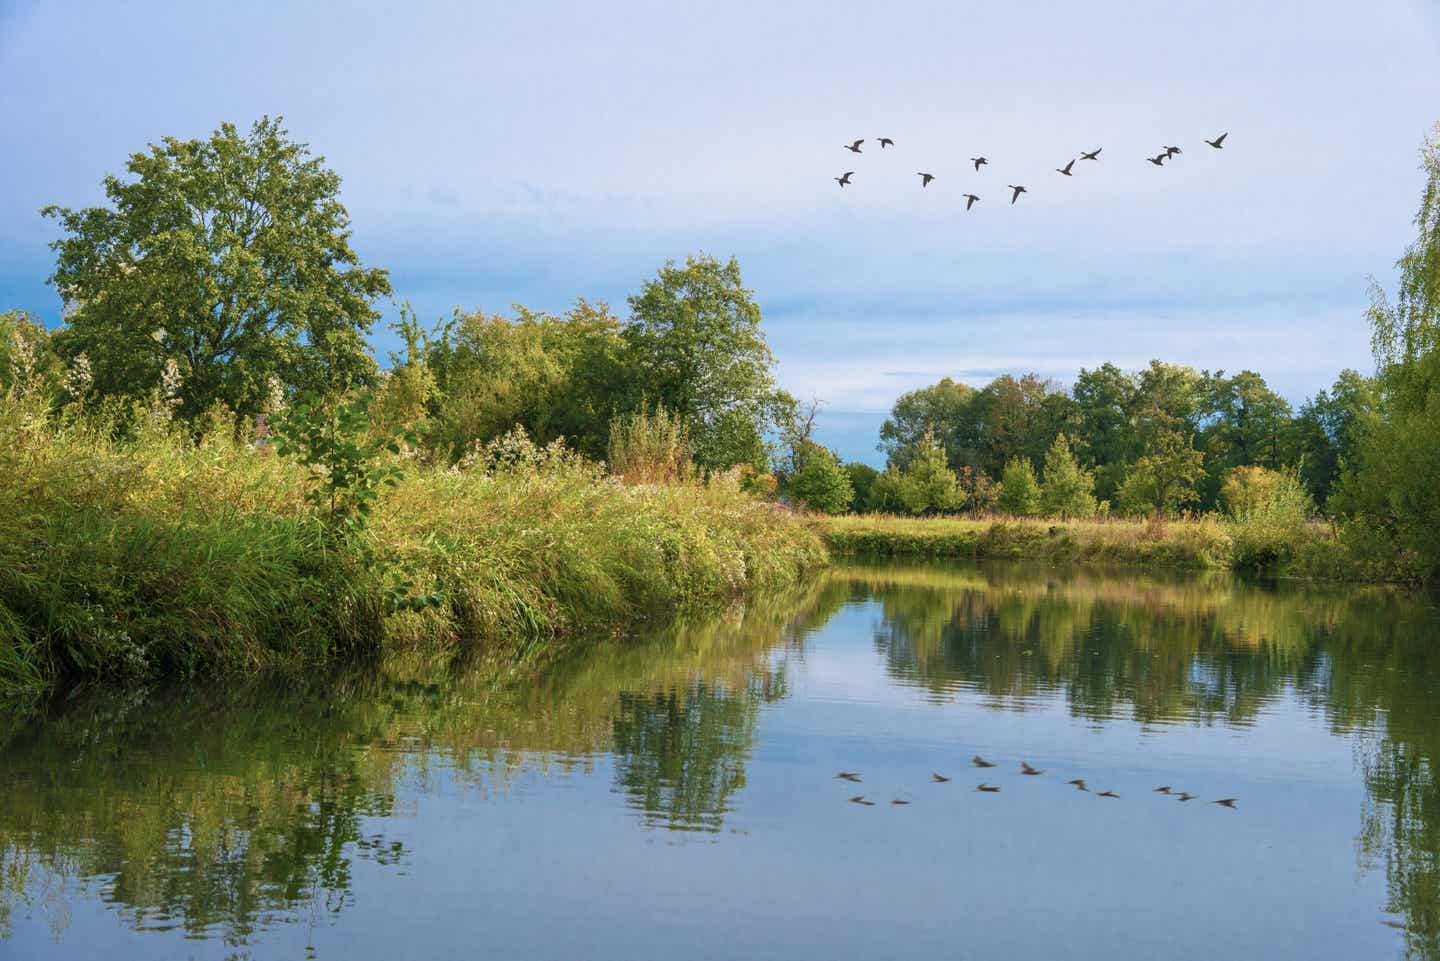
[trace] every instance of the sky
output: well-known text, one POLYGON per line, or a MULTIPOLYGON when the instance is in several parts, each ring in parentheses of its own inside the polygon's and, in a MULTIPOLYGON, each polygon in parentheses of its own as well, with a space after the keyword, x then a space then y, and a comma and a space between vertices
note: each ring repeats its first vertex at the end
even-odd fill
MULTIPOLYGON (((437 321, 457 307, 503 313, 513 304, 559 312, 582 296, 617 308, 666 260, 701 251, 738 258, 761 307, 782 387, 826 402, 818 436, 848 458, 880 463, 875 433, 897 395, 948 376, 980 386, 999 373, 1035 371, 1064 383, 1106 360, 1134 370, 1156 357, 1209 370, 1255 369, 1293 403, 1330 384, 1341 368, 1372 369, 1364 313, 1368 277, 1390 284, 1420 197, 1419 144, 1440 116, 1440 0, 1009 3, 934 2, 512 3, 64 3, 0 0, 0 309, 24 308, 58 324, 59 299, 46 283, 56 229, 37 209, 100 203, 102 176, 123 173, 127 155, 164 136, 205 137, 219 124, 275 115, 340 174, 361 260, 390 270, 397 297, 437 321), (1096 146, 1104 152, 1063 178, 1054 168, 1096 146), (1160 169, 1144 161, 1166 144, 1185 151, 1160 169), (966 159, 981 154, 991 163, 977 174, 966 159), (1030 191, 1010 206, 1008 183, 1030 191), (1229 131, 1221 152, 1203 141, 1229 131), (861 156, 841 146, 864 136, 861 156), (856 171, 848 189, 830 178, 856 171), (962 194, 982 197, 967 213, 962 194), (917 171, 938 178, 922 190, 917 171)), ((382 355, 395 338, 377 330, 382 355)))

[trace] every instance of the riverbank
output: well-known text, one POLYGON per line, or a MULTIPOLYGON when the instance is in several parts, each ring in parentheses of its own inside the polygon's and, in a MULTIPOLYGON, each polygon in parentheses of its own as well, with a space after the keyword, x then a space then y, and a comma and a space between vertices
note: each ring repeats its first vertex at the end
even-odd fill
POLYGON ((1414 560, 1358 528, 1340 529, 1314 522, 1301 525, 1238 524, 1215 516, 1169 521, 1161 525, 1145 520, 1115 518, 1075 520, 1017 518, 903 517, 884 515, 812 516, 811 523, 834 555, 859 558, 882 557, 1018 559, 1063 563, 1113 563, 1193 569, 1242 569, 1275 575, 1350 582, 1412 582, 1418 579, 1414 560))
POLYGON ((365 531, 338 538, 306 496, 305 469, 267 449, 215 435, 198 442, 162 422, 122 442, 86 421, 51 419, 14 406, 0 410, 0 654, 0 694, 39 693, 65 677, 204 676, 335 663, 414 645, 484 648, 519 657, 561 636, 616 631, 754 591, 793 587, 826 560, 821 538, 804 522, 743 493, 735 479, 629 487, 591 462, 535 449, 486 468, 440 468, 401 458, 404 478, 380 497, 365 531))

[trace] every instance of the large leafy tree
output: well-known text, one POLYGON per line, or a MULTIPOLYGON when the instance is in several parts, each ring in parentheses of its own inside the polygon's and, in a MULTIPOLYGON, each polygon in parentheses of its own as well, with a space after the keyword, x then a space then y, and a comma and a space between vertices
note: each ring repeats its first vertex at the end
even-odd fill
POLYGON ((879 449, 885 452, 889 463, 904 468, 926 434, 933 434, 942 440, 950 463, 957 465, 969 463, 974 459, 975 437, 972 428, 975 389, 946 377, 935 384, 907 392, 897 399, 889 416, 881 427, 879 449))
POLYGON ((107 175, 103 185, 109 205, 77 209, 49 205, 41 213, 58 221, 65 235, 51 244, 58 257, 51 279, 67 305, 68 324, 56 340, 61 351, 90 357, 96 391, 103 394, 142 394, 157 386, 167 362, 175 361, 182 378, 178 400, 181 415, 193 415, 220 401, 243 413, 262 410, 270 377, 300 389, 327 391, 372 379, 376 368, 364 340, 377 316, 373 302, 391 291, 386 271, 363 266, 351 245, 349 215, 339 200, 340 178, 303 144, 292 141, 278 119, 263 118, 246 135, 226 123, 205 140, 166 139, 128 158, 129 180, 107 175))
POLYGON ((1091 465, 1102 465, 1128 463, 1140 455, 1131 417, 1135 403, 1136 386, 1134 378, 1124 373, 1116 365, 1108 362, 1093 370, 1081 369, 1074 385, 1073 396, 1077 406, 1079 423, 1078 437, 1084 438, 1078 445, 1080 455, 1091 465))
POLYGON ((631 313, 624 332, 640 401, 662 404, 688 423, 697 463, 706 468, 725 467, 738 463, 764 463, 764 433, 774 424, 777 406, 784 403, 773 378, 773 357, 760 327, 761 313, 752 292, 744 286, 737 260, 722 261, 704 254, 687 258, 683 267, 670 261, 628 301, 631 313))

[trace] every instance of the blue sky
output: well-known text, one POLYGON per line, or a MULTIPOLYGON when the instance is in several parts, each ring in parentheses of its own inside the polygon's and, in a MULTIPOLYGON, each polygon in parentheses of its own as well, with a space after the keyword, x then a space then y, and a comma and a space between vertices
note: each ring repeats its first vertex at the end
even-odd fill
POLYGON ((828 401, 821 436, 847 456, 874 460, 875 430, 896 395, 947 375, 981 384, 999 372, 1033 370, 1069 382, 1079 368, 1110 360, 1134 369, 1155 356, 1208 369, 1255 369, 1295 401, 1329 383, 1341 367, 1370 368, 1363 309, 1367 275, 1389 281, 1419 197, 1418 144, 1440 114, 1440 4, 1433 0, 1162 3, 619 3, 85 4, 0 1, 0 126, 6 136, 0 194, 0 304, 58 319, 58 300, 45 284, 54 227, 35 213, 45 203, 97 203, 100 179, 148 142, 275 114, 341 173, 362 259, 391 269, 397 294, 430 318, 460 307, 563 309, 579 295, 617 306, 665 260, 699 250, 738 257, 759 299, 784 386, 828 401), (1102 158, 1064 179, 1052 169, 1098 145, 1102 158), (1162 170, 1143 161, 1166 143, 1186 151, 1162 170), (1026 183, 1031 191, 1011 208, 1005 183, 1026 183), (840 145, 862 135, 873 141, 856 157, 840 145), (855 184, 842 192, 830 178, 853 168, 855 184), (965 158, 984 153, 992 165, 976 175, 965 158), (1223 153, 1202 143, 1229 129, 1223 153), (872 142, 881 134, 897 142, 882 155, 872 142), (967 215, 961 193, 983 197, 967 215), (916 170, 939 178, 922 192, 916 170))

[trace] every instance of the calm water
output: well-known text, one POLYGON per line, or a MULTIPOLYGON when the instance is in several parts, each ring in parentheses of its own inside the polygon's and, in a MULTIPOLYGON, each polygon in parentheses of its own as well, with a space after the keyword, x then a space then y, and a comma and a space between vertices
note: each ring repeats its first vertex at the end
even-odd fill
POLYGON ((540 673, 419 662, 391 664, 311 693, 264 686, 184 694, 74 695, 42 721, 0 727, 0 958, 20 958, 969 959, 1440 958, 1440 615, 1427 600, 1375 589, 1264 588, 1229 580, 1002 566, 840 568, 807 593, 645 639, 594 646, 540 673), (1188 804, 1151 790, 1162 784, 1199 795, 1188 804), (980 771, 968 762, 978 752, 998 766, 980 771), (832 777, 839 770, 860 772, 859 785, 832 777), (1046 773, 1020 775, 1021 759, 1046 773), (1206 802, 1238 797, 1236 810, 1206 802))

